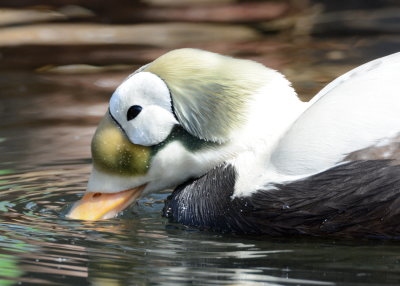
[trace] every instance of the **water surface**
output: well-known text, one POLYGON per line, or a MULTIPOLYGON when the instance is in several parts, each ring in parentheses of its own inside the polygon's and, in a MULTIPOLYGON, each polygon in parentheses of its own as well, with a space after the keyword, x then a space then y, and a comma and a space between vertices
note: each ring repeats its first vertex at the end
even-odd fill
MULTIPOLYGON (((38 72, 22 69, 0 70, 0 270, 0 285, 12 285, 16 283, 24 285, 264 285, 397 285, 400 280, 400 243, 391 241, 343 240, 305 238, 279 238, 226 235, 199 231, 172 224, 159 215, 168 192, 152 195, 141 200, 117 218, 105 221, 83 222, 64 219, 64 215, 70 203, 79 199, 84 191, 90 168, 90 140, 96 125, 107 108, 107 101, 113 90, 138 65, 101 69, 97 71, 81 67, 66 71, 38 72)), ((282 42, 278 47, 286 47, 280 52, 274 52, 274 63, 292 80, 304 100, 308 99, 329 80, 362 61, 385 54, 383 47, 400 47, 399 42, 393 39, 389 45, 353 41, 341 42, 333 40, 305 44, 282 42), (357 45, 365 47, 362 55, 346 50, 357 45)), ((259 51, 248 57, 260 60, 259 51)))

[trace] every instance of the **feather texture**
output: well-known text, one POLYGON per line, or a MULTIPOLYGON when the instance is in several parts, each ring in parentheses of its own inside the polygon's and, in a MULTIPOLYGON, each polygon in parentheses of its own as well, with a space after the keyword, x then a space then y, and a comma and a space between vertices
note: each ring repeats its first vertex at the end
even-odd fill
POLYGON ((276 185, 274 189, 261 189, 249 196, 232 198, 235 176, 234 166, 219 166, 202 177, 179 186, 167 200, 163 215, 175 222, 212 231, 251 234, 286 235, 302 235, 344 237, 359 237, 400 238, 400 166, 391 164, 391 160, 369 160, 349 162, 342 164, 328 170, 307 178, 289 183, 276 185))
POLYGON ((170 91, 175 113, 180 122, 188 132, 201 139, 222 143, 227 141, 233 132, 241 128, 246 122, 248 108, 252 99, 251 95, 255 93, 268 83, 269 79, 284 78, 279 73, 253 61, 234 58, 196 49, 178 49, 165 54, 146 66, 143 71, 152 72, 165 81, 170 91))
POLYGON ((302 113, 289 129, 272 154, 271 161, 279 173, 290 175, 310 175, 332 167, 338 162, 342 161, 347 154, 371 146, 381 139, 394 136, 400 132, 400 82, 399 78, 400 64, 400 53, 397 53, 369 62, 344 74, 329 84, 311 100, 309 108, 302 113))

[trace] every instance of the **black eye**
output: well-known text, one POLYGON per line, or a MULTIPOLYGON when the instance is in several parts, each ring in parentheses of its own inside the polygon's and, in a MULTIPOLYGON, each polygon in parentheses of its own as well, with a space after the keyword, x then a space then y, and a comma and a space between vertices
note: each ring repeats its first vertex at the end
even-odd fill
POLYGON ((133 119, 141 112, 142 108, 142 107, 138 105, 134 105, 130 107, 127 112, 127 120, 129 121, 133 119))

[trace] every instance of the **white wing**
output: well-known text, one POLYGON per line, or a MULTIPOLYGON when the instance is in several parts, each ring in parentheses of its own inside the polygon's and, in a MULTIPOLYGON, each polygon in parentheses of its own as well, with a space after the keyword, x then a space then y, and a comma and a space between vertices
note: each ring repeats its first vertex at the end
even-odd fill
POLYGON ((282 139, 273 154, 271 160, 278 173, 290 175, 301 175, 319 172, 340 162, 349 153, 376 144, 379 140, 397 135, 400 131, 400 52, 367 63, 341 76, 329 84, 316 95, 310 106, 295 122, 282 139))

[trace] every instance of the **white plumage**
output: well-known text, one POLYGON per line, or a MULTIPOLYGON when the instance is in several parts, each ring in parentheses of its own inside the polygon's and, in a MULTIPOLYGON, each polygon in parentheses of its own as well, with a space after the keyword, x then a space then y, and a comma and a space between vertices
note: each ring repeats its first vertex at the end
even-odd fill
POLYGON ((309 175, 331 167, 341 161, 348 154, 357 150, 373 145, 383 138, 390 138, 400 132, 400 52, 392 55, 369 62, 341 76, 329 84, 312 99, 309 107, 295 122, 284 136, 273 153, 271 162, 279 173, 290 175, 309 175))
MULTIPOLYGON (((290 84, 282 74, 251 61, 235 59, 204 51, 192 49, 182 49, 169 52, 132 74, 115 92, 110 103, 110 112, 103 125, 112 130, 108 132, 99 132, 92 146, 103 146, 94 150, 94 169, 88 184, 87 193, 118 193, 125 190, 139 190, 139 195, 175 187, 191 179, 198 179, 212 169, 218 170, 219 165, 233 167, 235 181, 230 197, 248 199, 261 190, 274 191, 275 184, 284 184, 320 173, 342 164, 356 153, 358 157, 368 147, 389 145, 399 138, 400 130, 400 52, 365 64, 341 76, 329 84, 308 103, 301 102, 290 84), (137 104, 141 111, 133 119, 127 116, 127 111, 137 104), (106 138, 100 134, 114 134, 114 138, 106 138), (109 154, 104 157, 101 150, 108 150, 109 154)), ((390 159, 395 151, 390 148, 377 159, 390 159)), ((207 182, 214 187, 214 182, 207 182)))

